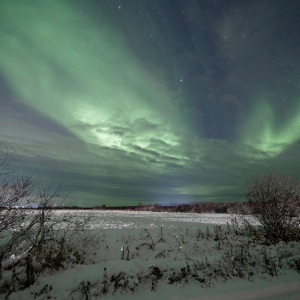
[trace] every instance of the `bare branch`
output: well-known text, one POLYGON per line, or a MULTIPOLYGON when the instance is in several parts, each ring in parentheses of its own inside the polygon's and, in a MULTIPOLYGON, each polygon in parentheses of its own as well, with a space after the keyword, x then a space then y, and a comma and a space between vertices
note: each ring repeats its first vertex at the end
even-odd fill
MULTIPOLYGON (((280 174, 269 173, 268 175, 261 178, 257 177, 247 183, 245 195, 250 211, 257 219, 260 223, 263 229, 265 238, 272 243, 275 243, 281 240, 288 241, 300 238, 299 223, 295 218, 298 209, 299 197, 299 183, 295 180, 288 176, 284 176, 280 174)), ((244 217, 243 219, 244 225, 252 232, 256 232, 256 228, 248 223, 244 217)))

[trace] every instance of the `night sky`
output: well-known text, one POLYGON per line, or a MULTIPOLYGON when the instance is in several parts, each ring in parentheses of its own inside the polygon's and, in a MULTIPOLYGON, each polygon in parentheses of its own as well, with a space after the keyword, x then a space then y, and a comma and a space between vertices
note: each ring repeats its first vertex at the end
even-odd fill
POLYGON ((91 206, 104 204, 108 206, 156 203, 186 203, 206 201, 237 201, 242 194, 246 181, 258 175, 279 171, 300 179, 300 14, 299 0, 253 0, 249 1, 211 0, 38 0, 0 0, 0 141, 13 152, 13 165, 18 173, 30 173, 46 182, 52 179, 64 180, 64 192, 70 194, 65 204, 91 206))

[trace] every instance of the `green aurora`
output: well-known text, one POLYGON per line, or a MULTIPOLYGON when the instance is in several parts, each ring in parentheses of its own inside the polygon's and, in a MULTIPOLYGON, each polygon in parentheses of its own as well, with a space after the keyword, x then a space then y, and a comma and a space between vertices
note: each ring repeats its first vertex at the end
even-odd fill
MULTIPOLYGON (((13 149, 18 158, 17 169, 36 169, 47 178, 66 179, 66 191, 72 191, 70 202, 82 205, 127 205, 154 202, 164 203, 237 200, 245 182, 252 176, 272 170, 286 172, 299 178, 297 155, 300 137, 300 122, 299 55, 293 54, 277 60, 265 48, 275 47, 277 51, 294 53, 299 43, 293 40, 285 47, 274 42, 273 31, 283 25, 274 23, 268 13, 264 17, 258 16, 258 21, 271 19, 268 33, 254 33, 256 28, 238 26, 237 20, 256 18, 248 15, 258 2, 250 7, 245 4, 237 8, 241 15, 238 19, 233 12, 235 4, 228 10, 221 5, 214 9, 206 2, 201 6, 197 0, 184 5, 179 1, 145 3, 106 1, 99 3, 90 0, 83 6, 80 1, 1 0, 0 6, 1 44, 0 48, 1 118, 0 141, 13 149), (257 59, 252 60, 251 40, 255 45, 257 59), (216 18, 216 22, 205 28, 206 18, 216 18), (134 23, 135 18, 143 19, 139 26, 134 23), (261 66, 263 61, 270 62, 266 69, 261 66), (259 40, 267 37, 266 46, 259 40), (171 19, 180 12, 184 16, 171 19), (282 67, 282 74, 273 74, 282 67), (209 14, 204 16, 204 5, 209 14), (218 17, 220 11, 224 12, 222 18, 218 17), (246 43, 241 42, 250 36, 246 43), (281 77, 280 86, 277 77, 281 77)), ((280 10, 280 3, 271 9, 276 12, 280 10)), ((290 31, 297 29, 290 24, 290 31)))
MULTIPOLYGON (((2 11, 6 22, 13 26, 4 36, 1 51, 1 56, 6 58, 2 63, 2 69, 9 86, 25 104, 64 127, 87 143, 93 143, 106 146, 111 146, 127 150, 126 139, 122 139, 118 134, 113 132, 112 127, 130 125, 142 118, 148 119, 150 123, 164 128, 162 137, 166 143, 177 144, 176 138, 168 128, 185 127, 178 108, 171 102, 175 95, 152 76, 143 70, 137 63, 133 63, 135 58, 126 47, 125 41, 121 46, 117 46, 114 41, 123 37, 108 30, 104 20, 99 29, 94 27, 91 23, 60 1, 53 1, 36 7, 36 2, 30 6, 26 1, 21 4, 17 2, 13 5, 4 7, 2 11), (53 12, 47 19, 43 15, 43 10, 53 12), (90 128, 89 132, 80 129, 81 126, 90 128), (83 26, 75 31, 74 27, 79 25, 83 26), (61 15, 65 17, 56 19, 61 15)), ((145 147, 147 137, 136 132, 135 141, 138 146, 145 147)))

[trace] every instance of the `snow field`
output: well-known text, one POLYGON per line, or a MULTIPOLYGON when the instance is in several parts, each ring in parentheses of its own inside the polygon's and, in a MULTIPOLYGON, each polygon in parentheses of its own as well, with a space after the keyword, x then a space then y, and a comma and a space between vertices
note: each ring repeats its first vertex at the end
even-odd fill
MULTIPOLYGON (((45 272, 30 289, 10 294, 10 299, 117 299, 227 299, 223 297, 232 297, 234 293, 239 293, 239 299, 260 299, 251 297, 250 290, 257 289, 258 293, 252 291, 252 297, 257 297, 261 294, 276 300, 275 288, 269 289, 269 286, 283 284, 277 291, 278 296, 288 299, 300 294, 300 243, 282 243, 272 246, 259 245, 247 237, 236 221, 235 216, 216 214, 198 214, 106 211, 93 211, 94 219, 89 233, 93 238, 93 242, 86 244, 85 250, 86 262, 81 265, 68 265, 64 270, 45 272), (204 297, 219 297, 220 295, 224 298, 201 298, 204 297)), ((57 214, 72 213, 58 210, 57 214)), ((82 216, 90 212, 82 211, 82 216)))

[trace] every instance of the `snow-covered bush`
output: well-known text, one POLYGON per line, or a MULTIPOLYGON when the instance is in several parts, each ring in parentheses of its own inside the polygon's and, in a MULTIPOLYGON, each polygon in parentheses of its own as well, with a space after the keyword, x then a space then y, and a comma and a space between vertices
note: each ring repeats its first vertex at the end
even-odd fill
POLYGON ((286 242, 300 239, 300 232, 299 228, 300 222, 298 218, 295 218, 297 214, 297 207, 299 199, 299 193, 298 182, 290 177, 277 174, 270 173, 263 177, 257 177, 247 183, 245 195, 250 212, 259 222, 261 226, 253 226, 243 214, 242 218, 243 222, 246 227, 255 238, 260 239, 263 237, 268 243, 276 243, 280 241, 284 241, 286 242))
POLYGON ((84 245, 92 239, 84 235, 91 219, 88 214, 81 218, 74 218, 74 214, 55 214, 53 208, 53 201, 62 198, 62 184, 53 182, 45 186, 41 181, 36 187, 33 181, 32 177, 27 175, 20 177, 16 175, 8 168, 9 158, 8 152, 4 149, 0 147, 0 188, 0 293, 10 293, 27 287, 33 284, 39 274, 47 269, 59 269, 71 263, 82 263, 84 260, 84 245), (35 209, 31 209, 34 204, 35 209))

